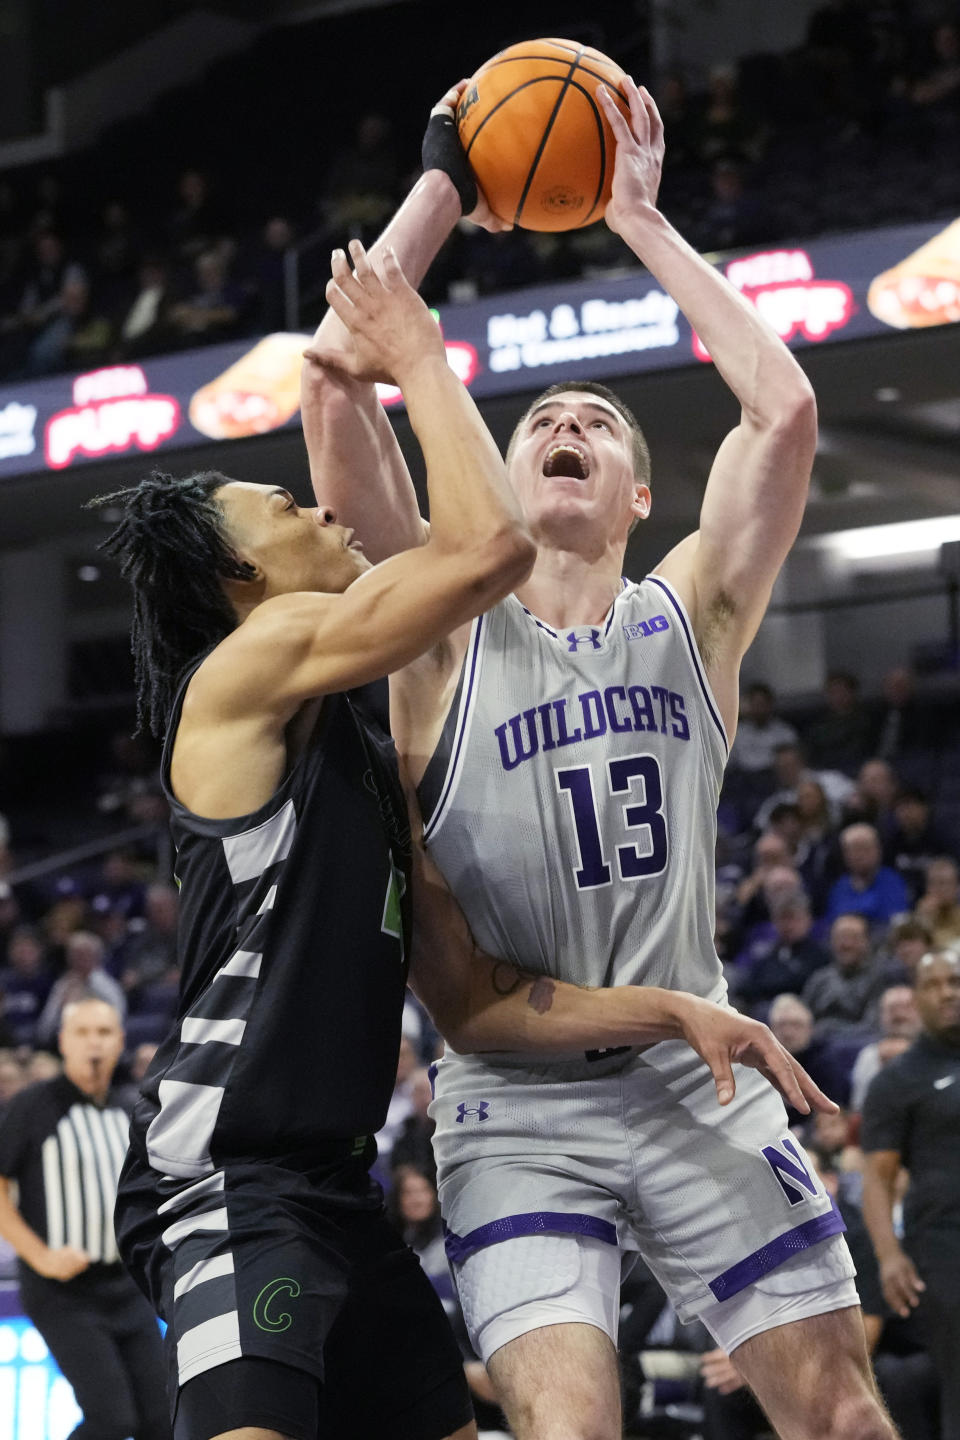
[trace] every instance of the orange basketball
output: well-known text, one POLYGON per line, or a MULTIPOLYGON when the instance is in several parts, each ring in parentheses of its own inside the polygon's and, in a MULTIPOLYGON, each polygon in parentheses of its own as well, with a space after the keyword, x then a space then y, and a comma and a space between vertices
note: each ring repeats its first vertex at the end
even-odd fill
POLYGON ((461 98, 457 113, 459 136, 472 169, 494 213, 504 221, 535 231, 563 231, 583 227, 600 219, 611 192, 615 144, 610 127, 596 97, 597 86, 604 82, 627 118, 630 109, 622 88, 624 70, 596 49, 563 39, 539 39, 511 46, 484 63, 474 75, 461 98))

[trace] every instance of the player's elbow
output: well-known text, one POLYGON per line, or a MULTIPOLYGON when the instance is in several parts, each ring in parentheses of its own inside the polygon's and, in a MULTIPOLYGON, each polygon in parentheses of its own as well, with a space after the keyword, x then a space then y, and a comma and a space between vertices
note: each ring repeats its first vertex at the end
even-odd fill
POLYGON ((499 598, 509 593, 527 578, 536 558, 536 546, 525 524, 519 519, 503 526, 475 549, 473 569, 475 584, 491 597, 499 598))

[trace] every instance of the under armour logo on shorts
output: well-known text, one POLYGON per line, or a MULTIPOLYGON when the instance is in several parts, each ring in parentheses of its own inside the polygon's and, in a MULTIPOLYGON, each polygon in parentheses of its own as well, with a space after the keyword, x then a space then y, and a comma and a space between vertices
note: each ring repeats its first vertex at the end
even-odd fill
POLYGON ((573 654, 577 652, 580 644, 591 644, 594 650, 598 650, 602 648, 601 630, 592 627, 582 631, 571 630, 566 636, 569 651, 573 654))
POLYGON ((482 1100, 475 1106, 469 1106, 464 1102, 460 1103, 457 1108, 457 1114, 456 1123, 462 1124, 468 1115, 476 1115, 479 1121, 486 1121, 489 1117, 489 1102, 482 1100))

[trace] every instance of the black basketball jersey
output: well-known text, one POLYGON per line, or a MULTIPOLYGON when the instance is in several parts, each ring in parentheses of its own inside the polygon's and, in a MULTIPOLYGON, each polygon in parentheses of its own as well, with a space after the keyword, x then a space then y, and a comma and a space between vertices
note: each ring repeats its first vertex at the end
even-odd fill
POLYGON ((153 1168, 174 1177, 203 1176, 231 1158, 281 1154, 376 1131, 383 1125, 395 1078, 409 949, 410 838, 392 740, 377 719, 376 688, 325 697, 313 736, 273 797, 254 814, 215 821, 194 815, 176 800, 169 785, 172 748, 190 672, 177 695, 163 757, 163 782, 169 800, 181 904, 178 950, 183 975, 177 1021, 150 1068, 132 1127, 153 1168))

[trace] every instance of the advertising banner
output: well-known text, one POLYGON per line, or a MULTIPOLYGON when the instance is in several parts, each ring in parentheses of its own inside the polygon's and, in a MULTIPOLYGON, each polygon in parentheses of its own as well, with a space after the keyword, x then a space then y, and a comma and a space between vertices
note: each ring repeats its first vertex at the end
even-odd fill
MULTIPOLYGON (((258 435, 298 423, 300 362, 307 335, 280 333, 221 345, 0 388, 0 478, 45 469, 61 469, 88 461, 258 435)), ((539 389, 567 378, 603 379, 708 362, 709 355, 672 300, 645 271, 630 275, 536 287, 444 307, 439 314, 451 366, 477 398, 539 389)), ((714 262, 793 349, 885 334, 894 329, 926 328, 960 321, 960 222, 945 226, 925 223, 813 240, 804 245, 771 247, 720 257, 714 262)), ((398 390, 380 386, 384 405, 401 404, 398 390)))

